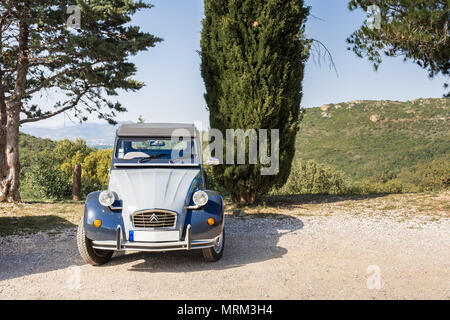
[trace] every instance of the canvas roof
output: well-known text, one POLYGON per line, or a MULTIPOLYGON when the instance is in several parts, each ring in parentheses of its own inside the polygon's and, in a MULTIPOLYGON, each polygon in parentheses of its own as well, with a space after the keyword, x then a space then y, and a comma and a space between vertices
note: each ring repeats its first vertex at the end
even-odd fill
POLYGON ((196 136, 198 132, 193 124, 179 123, 145 123, 143 124, 124 124, 119 127, 117 131, 117 136, 142 137, 150 136, 163 137, 170 137, 173 135, 178 136, 187 136, 192 137, 196 136))

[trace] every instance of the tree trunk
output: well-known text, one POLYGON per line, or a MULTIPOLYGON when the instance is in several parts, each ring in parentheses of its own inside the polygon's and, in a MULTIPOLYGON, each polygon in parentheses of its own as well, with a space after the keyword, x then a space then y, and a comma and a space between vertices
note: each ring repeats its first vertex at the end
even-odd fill
POLYGON ((0 202, 15 202, 20 201, 19 184, 20 173, 19 152, 19 137, 20 115, 27 83, 27 77, 29 66, 29 50, 28 46, 29 36, 29 27, 26 19, 23 18, 19 23, 18 58, 16 69, 17 73, 14 90, 9 97, 5 98, 3 83, 0 82, 1 91, 0 96, 0 153, 0 202))
POLYGON ((254 190, 247 190, 249 191, 235 194, 231 194, 231 196, 232 202, 236 203, 239 206, 244 206, 252 204, 254 204, 256 200, 256 191, 254 190))
MULTIPOLYGON (((0 64, 0 185, 3 180, 7 174, 6 155, 5 149, 6 151, 6 135, 7 115, 5 95, 3 84, 3 71, 0 64)), ((0 44, 2 40, 2 34, 0 30, 0 44)), ((0 54, 2 54, 2 48, 0 45, 0 54)))
POLYGON ((2 136, 3 140, 0 144, 5 143, 1 150, 0 149, 1 154, 0 158, 4 159, 4 168, 2 168, 0 186, 0 202, 15 202, 20 201, 19 184, 20 171, 19 156, 19 132, 20 108, 16 106, 7 106, 6 127, 2 123, 0 132, 7 134, 2 136))
MULTIPOLYGON (((6 155, 6 127, 7 121, 6 106, 3 92, 1 86, 1 82, 0 85, 0 184, 4 178, 7 174, 6 155)), ((2 77, 1 70, 0 71, 0 81, 2 77)))
POLYGON ((78 164, 76 165, 75 165, 73 173, 73 200, 76 201, 80 201, 81 199, 81 166, 82 165, 78 164))

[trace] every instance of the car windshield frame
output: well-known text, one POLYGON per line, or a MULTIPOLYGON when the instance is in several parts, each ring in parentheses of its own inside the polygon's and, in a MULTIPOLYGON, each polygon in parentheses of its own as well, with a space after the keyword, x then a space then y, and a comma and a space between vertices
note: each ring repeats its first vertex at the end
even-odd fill
POLYGON ((154 136, 140 137, 129 137, 123 136, 116 139, 113 156, 114 162, 121 163, 150 164, 170 164, 174 165, 179 164, 198 164, 196 153, 196 139, 193 137, 181 137, 179 138, 154 136), (165 146, 150 145, 151 141, 161 141, 165 142, 165 146), (144 146, 144 148, 137 148, 133 147, 133 144, 146 143, 147 141, 149 144, 144 146), (188 144, 183 148, 172 148, 177 145, 177 144, 185 142, 188 144), (130 153, 137 153, 131 158, 127 158, 126 155, 130 153), (174 144, 172 147, 167 143, 174 144))

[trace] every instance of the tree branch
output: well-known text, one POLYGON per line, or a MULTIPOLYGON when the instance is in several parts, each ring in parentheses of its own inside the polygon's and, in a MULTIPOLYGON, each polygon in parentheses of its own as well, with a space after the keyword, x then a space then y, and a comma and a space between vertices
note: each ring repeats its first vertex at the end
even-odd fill
MULTIPOLYGON (((61 109, 54 112, 49 112, 39 117, 22 119, 20 120, 20 124, 21 124, 40 121, 40 120, 44 120, 55 116, 71 109, 75 108, 85 94, 89 91, 90 87, 86 85, 84 90, 67 106, 61 109)), ((24 113, 28 113, 23 110, 22 111, 24 113)))
MULTIPOLYGON (((338 78, 339 76, 339 75, 331 53, 325 45, 320 41, 315 39, 310 39, 314 42, 318 43, 321 47, 325 49, 327 55, 328 55, 330 62, 330 68, 334 69, 337 76, 338 78)), ((320 54, 321 56, 320 48, 319 51, 319 62, 320 60, 320 54)))

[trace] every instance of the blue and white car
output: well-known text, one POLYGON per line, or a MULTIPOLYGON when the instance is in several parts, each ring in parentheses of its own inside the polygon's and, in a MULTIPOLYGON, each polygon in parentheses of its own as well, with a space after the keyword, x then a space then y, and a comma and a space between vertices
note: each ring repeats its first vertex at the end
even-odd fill
MULTIPOLYGON (((90 193, 86 199, 84 215, 78 227, 77 238, 78 249, 84 261, 92 265, 102 265, 110 260, 114 251, 132 250, 137 251, 162 251, 201 249, 204 257, 208 261, 218 261, 222 256, 225 243, 223 198, 215 191, 207 190, 207 180, 202 161, 201 142, 198 130, 192 124, 156 124, 126 124, 119 127, 116 136, 107 190, 90 193)), ((212 165, 218 164, 218 159, 210 158, 207 164, 212 165)))

